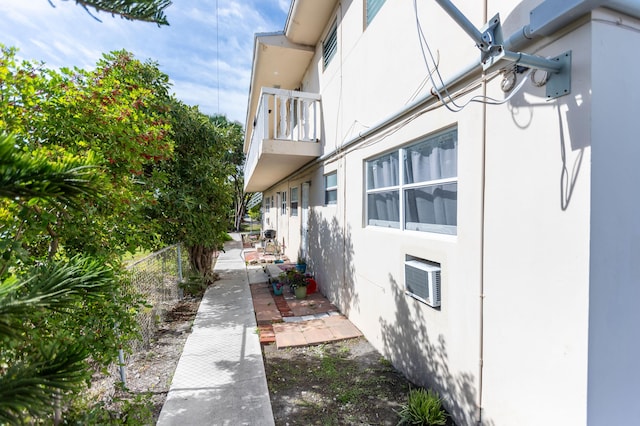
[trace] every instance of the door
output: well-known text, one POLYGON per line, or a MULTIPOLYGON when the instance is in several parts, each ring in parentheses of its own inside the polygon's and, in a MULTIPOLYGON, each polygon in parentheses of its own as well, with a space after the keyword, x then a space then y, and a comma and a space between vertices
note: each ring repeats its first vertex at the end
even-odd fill
POLYGON ((309 204, 309 190, 310 186, 308 182, 302 183, 301 200, 301 205, 302 209, 301 214, 301 253, 304 258, 308 258, 308 250, 309 238, 308 234, 309 204))

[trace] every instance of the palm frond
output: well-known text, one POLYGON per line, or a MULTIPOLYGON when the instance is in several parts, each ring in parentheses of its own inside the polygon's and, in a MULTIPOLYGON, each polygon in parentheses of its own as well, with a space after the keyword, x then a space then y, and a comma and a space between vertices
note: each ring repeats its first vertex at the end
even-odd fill
POLYGON ((33 349, 32 353, 27 354, 22 361, 0 371, 0 424, 22 424, 25 412, 35 416, 43 415, 51 412, 54 402, 54 395, 58 392, 70 391, 77 388, 86 378, 86 370, 85 361, 88 355, 85 349, 78 345, 65 346, 58 344, 46 344, 33 349))
POLYGON ((114 285, 114 275, 112 269, 98 261, 80 256, 77 256, 65 262, 56 262, 33 269, 27 277, 20 279, 13 277, 4 280, 0 285, 0 336, 13 336, 22 331, 22 319, 28 317, 31 312, 36 309, 63 310, 73 308, 78 301, 99 297, 107 297, 110 287, 114 285))
POLYGON ((158 26, 169 24, 163 11, 173 3, 169 0, 75 0, 77 4, 81 5, 92 17, 97 18, 89 12, 88 7, 94 8, 97 11, 101 11, 120 16, 125 19, 156 23, 158 26))
POLYGON ((41 198, 57 203, 76 206, 78 197, 82 195, 98 196, 98 188, 99 176, 96 172, 96 167, 91 165, 89 161, 69 158, 58 162, 51 161, 43 155, 31 154, 22 151, 16 147, 15 139, 12 135, 1 134, 0 139, 0 197, 28 200, 34 198, 41 198))

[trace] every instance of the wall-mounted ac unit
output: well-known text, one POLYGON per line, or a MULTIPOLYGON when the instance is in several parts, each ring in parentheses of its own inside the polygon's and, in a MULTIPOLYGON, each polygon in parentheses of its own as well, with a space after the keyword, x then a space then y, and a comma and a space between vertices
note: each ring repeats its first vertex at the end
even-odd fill
POLYGON ((441 304, 440 289, 440 266, 418 260, 407 260, 405 263, 405 285, 407 294, 433 307, 439 307, 441 304))

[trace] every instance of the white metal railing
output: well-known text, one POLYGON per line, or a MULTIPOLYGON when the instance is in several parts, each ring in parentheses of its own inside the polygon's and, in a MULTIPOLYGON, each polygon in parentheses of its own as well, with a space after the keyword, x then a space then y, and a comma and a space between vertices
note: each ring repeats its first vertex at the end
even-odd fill
POLYGON ((312 143, 318 143, 320 135, 320 94, 263 87, 261 93, 259 104, 254 122, 249 151, 245 165, 245 174, 255 168, 263 140, 268 139, 312 143))

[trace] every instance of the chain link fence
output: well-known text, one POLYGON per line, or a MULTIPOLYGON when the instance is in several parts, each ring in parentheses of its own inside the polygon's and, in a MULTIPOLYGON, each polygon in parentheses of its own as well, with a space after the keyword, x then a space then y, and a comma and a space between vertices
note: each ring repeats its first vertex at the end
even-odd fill
POLYGON ((137 292, 144 296, 149 306, 138 313, 137 321, 140 327, 141 339, 130 343, 132 352, 140 351, 149 347, 151 339, 164 319, 166 314, 173 304, 182 298, 182 289, 178 286, 183 280, 183 274, 188 268, 187 256, 182 253, 180 243, 165 248, 129 265, 127 269, 130 274, 131 283, 137 292))

